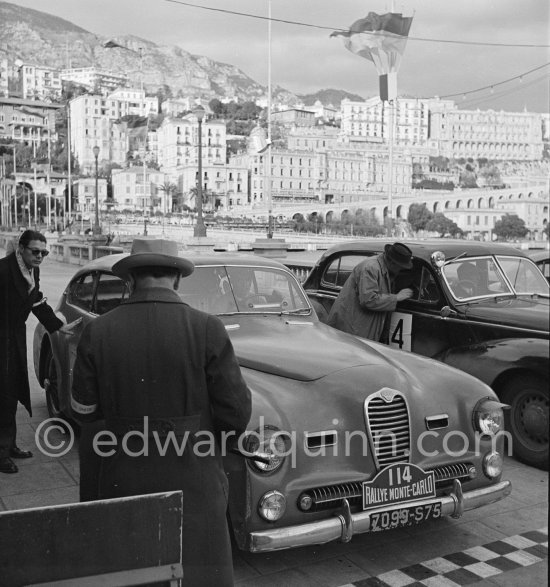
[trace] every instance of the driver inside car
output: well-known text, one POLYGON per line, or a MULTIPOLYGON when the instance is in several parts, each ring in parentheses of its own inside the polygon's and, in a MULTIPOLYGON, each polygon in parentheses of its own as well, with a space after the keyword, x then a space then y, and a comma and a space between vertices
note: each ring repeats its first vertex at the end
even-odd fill
POLYGON ((472 262, 467 262, 465 263, 461 263, 457 270, 458 281, 454 289, 456 295, 461 298, 473 297, 479 294, 479 273, 477 267, 472 262))

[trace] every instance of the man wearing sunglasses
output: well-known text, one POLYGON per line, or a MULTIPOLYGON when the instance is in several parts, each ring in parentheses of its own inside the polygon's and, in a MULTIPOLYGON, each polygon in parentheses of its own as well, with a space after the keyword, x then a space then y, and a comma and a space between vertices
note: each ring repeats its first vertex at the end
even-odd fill
POLYGON ((66 326, 62 320, 57 317, 40 290, 39 284, 40 272, 39 268, 44 258, 48 253, 46 246, 46 238, 39 231, 27 230, 20 237, 16 250, 0 260, 0 473, 17 473, 18 468, 12 459, 20 459, 33 457, 30 451, 20 449, 16 443, 16 413, 18 401, 23 404, 31 416, 30 391, 28 376, 26 338, 26 321, 31 311, 50 333, 58 331, 69 333, 73 325, 66 326))

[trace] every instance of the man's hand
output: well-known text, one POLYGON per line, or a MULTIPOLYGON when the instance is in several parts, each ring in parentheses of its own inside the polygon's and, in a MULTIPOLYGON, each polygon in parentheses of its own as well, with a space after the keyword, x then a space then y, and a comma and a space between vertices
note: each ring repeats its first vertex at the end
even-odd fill
POLYGON ((79 318, 69 323, 62 326, 58 331, 58 332, 66 335, 70 335, 74 333, 74 331, 75 327, 82 323, 82 317, 79 318))
POLYGON ((401 290, 396 294, 397 300, 398 302, 401 301, 411 298, 413 295, 413 290, 410 288, 406 288, 401 290))

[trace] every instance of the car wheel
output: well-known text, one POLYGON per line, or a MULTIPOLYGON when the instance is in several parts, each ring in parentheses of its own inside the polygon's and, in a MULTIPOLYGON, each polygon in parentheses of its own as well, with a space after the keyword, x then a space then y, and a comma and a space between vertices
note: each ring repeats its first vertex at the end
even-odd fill
POLYGON ((501 395, 503 401, 511 406, 510 410, 505 410, 506 430, 511 433, 513 445, 513 455, 520 461, 548 471, 548 426, 549 404, 548 389, 541 379, 531 375, 513 378, 506 384, 501 395))
POLYGON ((48 413, 51 418, 58 418, 67 421, 67 419, 60 408, 59 389, 59 383, 56 365, 51 348, 47 353, 45 364, 45 368, 44 387, 46 395, 46 400, 48 413))

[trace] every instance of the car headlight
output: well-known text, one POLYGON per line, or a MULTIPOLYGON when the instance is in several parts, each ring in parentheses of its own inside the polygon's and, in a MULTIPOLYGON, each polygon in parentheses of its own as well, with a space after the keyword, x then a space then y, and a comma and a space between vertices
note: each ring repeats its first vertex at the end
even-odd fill
POLYGON ((494 436, 504 428, 504 421, 503 408, 507 407, 506 405, 493 400, 484 399, 479 402, 475 408, 473 414, 474 426, 481 434, 486 435, 494 436))
POLYGON ((263 495, 259 502, 258 507, 259 514, 267 521, 277 521, 283 516, 286 509, 286 499, 284 495, 278 491, 272 490, 263 495))
POLYGON ((269 462, 263 462, 251 459, 249 462, 253 468, 262 473, 272 473, 278 470, 282 465, 288 453, 286 440, 287 434, 283 432, 275 426, 266 425, 247 435, 247 452, 258 455, 269 462))
POLYGON ((501 475, 502 471, 503 460, 501 455, 497 452, 492 452, 484 456, 483 462, 483 469, 484 473, 488 478, 493 479, 501 475))

